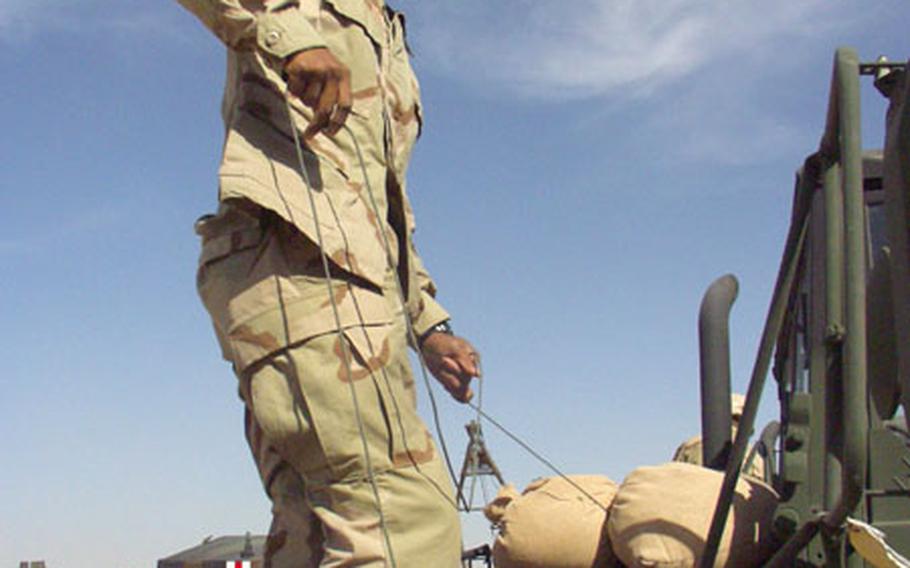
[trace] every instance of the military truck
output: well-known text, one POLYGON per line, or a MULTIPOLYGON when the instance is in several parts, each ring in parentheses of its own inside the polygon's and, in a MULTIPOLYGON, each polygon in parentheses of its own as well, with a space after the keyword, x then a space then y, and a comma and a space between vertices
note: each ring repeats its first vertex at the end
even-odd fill
POLYGON ((726 472, 700 566, 712 567, 722 533, 770 369, 777 385, 780 418, 764 429, 754 449, 765 457, 765 478, 781 495, 774 522, 775 553, 766 566, 864 566, 864 561, 848 539, 847 519, 862 521, 886 533, 888 543, 899 553, 910 558, 910 456, 908 426, 910 395, 910 81, 905 63, 861 63, 853 49, 842 48, 836 51, 826 125, 818 150, 807 157, 797 173, 790 228, 746 398, 740 429, 731 441, 728 315, 737 293, 737 279, 726 275, 711 285, 703 300, 700 318, 703 464, 726 472), (883 149, 863 151, 861 145, 860 86, 868 77, 889 103, 883 149))

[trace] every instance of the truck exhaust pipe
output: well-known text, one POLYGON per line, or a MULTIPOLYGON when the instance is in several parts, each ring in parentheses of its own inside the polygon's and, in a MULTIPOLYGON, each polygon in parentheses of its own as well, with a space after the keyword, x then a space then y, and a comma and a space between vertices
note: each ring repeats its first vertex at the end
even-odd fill
POLYGON ((735 276, 728 274, 714 281, 704 295, 699 314, 700 374, 702 440, 702 463, 707 467, 721 471, 725 470, 732 444, 730 348, 729 343, 729 315, 738 294, 739 285, 735 276))

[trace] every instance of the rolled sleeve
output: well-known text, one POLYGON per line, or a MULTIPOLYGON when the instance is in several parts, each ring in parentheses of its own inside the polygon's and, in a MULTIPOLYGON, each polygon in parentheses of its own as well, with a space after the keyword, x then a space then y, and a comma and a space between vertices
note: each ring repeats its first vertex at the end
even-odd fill
POLYGON ((282 60, 297 52, 326 46, 325 42, 305 18, 296 10, 286 9, 277 11, 267 12, 259 17, 257 28, 257 43, 263 51, 277 58, 282 60))
POLYGON ((281 60, 299 51, 326 46, 325 42, 299 10, 299 2, 286 0, 274 2, 266 2, 262 9, 248 9, 238 0, 176 0, 196 16, 208 28, 231 49, 242 51, 257 48, 263 52, 281 60))

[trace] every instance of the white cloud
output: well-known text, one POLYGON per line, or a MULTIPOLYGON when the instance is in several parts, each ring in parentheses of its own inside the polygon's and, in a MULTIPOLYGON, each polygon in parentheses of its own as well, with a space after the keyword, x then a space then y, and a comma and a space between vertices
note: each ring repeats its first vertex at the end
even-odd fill
POLYGON ((756 82, 743 77, 733 77, 738 85, 723 85, 724 77, 713 77, 688 87, 669 108, 653 111, 642 125, 638 142, 645 147, 663 148, 662 159, 671 161, 709 163, 717 165, 738 166, 795 156, 810 152, 816 143, 818 134, 812 124, 824 119, 826 98, 820 93, 818 98, 823 102, 812 116, 804 117, 799 125, 779 110, 771 109, 761 103, 756 82))
POLYGON ((490 83, 525 96, 564 99, 613 93, 621 90, 641 95, 688 76, 717 60, 752 54, 782 42, 816 34, 831 4, 822 0, 727 0, 723 2, 712 0, 515 0, 492 3, 485 0, 462 0, 457 3, 402 1, 419 21, 415 33, 418 46, 449 73, 490 83))
POLYGON ((598 128, 631 110, 640 120, 624 134, 624 139, 665 161, 743 165, 794 154, 812 147, 814 134, 783 109, 792 99, 767 100, 769 93, 786 93, 796 75, 828 67, 833 46, 845 30, 869 24, 870 12, 840 0, 504 0, 462 0, 457 3, 398 0, 413 21, 412 30, 418 57, 427 58, 423 70, 455 77, 483 96, 500 96, 588 105, 583 128, 598 128))

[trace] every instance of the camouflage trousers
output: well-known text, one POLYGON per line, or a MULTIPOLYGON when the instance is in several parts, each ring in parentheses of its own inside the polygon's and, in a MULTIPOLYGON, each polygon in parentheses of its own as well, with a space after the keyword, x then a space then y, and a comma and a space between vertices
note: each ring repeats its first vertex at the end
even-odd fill
MULTIPOLYGON (((416 411, 415 387, 407 354, 406 328, 392 274, 375 297, 386 303, 389 321, 342 321, 343 340, 335 330, 321 331, 300 341, 289 342, 253 363, 234 360, 245 410, 247 440, 273 507, 273 518, 265 553, 265 566, 275 568, 363 566, 375 567, 396 565, 401 568, 460 566, 460 527, 450 481, 428 430, 416 411)), ((219 309, 217 288, 264 273, 261 266, 280 266, 283 279, 293 282, 295 298, 319 297, 319 309, 329 302, 325 279, 314 270, 319 255, 313 244, 287 242, 301 236, 264 226, 257 246, 250 248, 247 260, 208 265, 200 292, 210 312, 219 309)), ((368 298, 355 289, 365 284, 340 276, 332 280, 345 292, 336 292, 338 303, 368 298)), ((239 229, 234 222, 224 224, 217 233, 258 230, 242 215, 239 229)), ((212 313, 223 349, 226 343, 216 313, 212 313)), ((274 330, 269 337, 282 337, 282 330, 274 330)), ((270 331, 258 329, 257 336, 270 331)))

